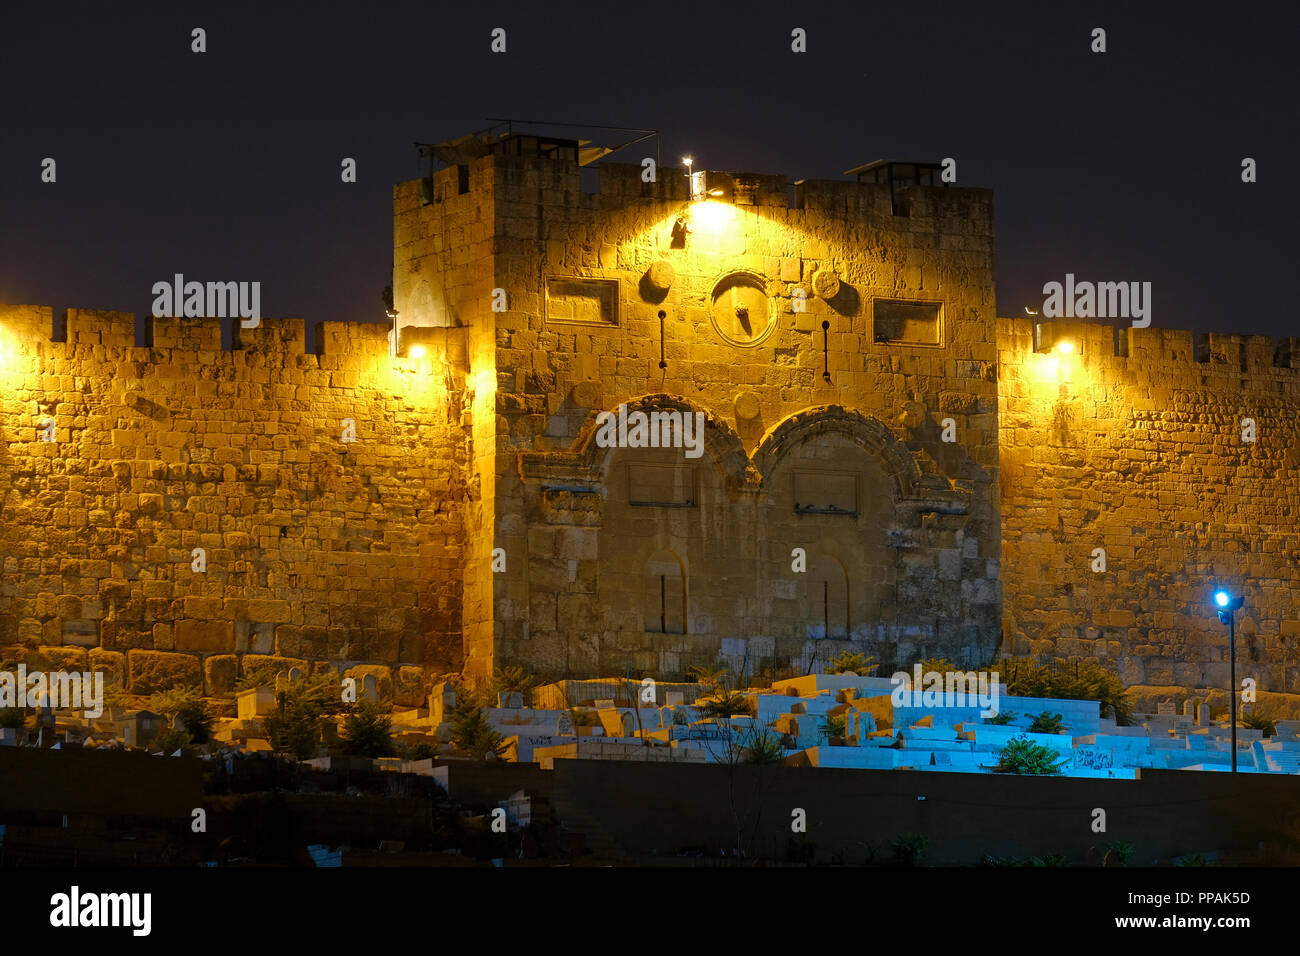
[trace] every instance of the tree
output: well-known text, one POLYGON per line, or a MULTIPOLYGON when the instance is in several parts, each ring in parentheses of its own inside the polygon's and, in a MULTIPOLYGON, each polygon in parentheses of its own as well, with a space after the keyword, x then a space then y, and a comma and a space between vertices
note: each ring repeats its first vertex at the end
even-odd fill
POLYGON ((211 743, 213 739, 213 729, 215 720, 201 699, 181 705, 176 712, 175 716, 179 719, 194 745, 199 746, 211 743))
POLYGON ((694 677, 699 684, 706 686, 712 691, 717 691, 729 684, 730 670, 724 665, 692 665, 688 670, 688 674, 694 677))
POLYGON ((394 756, 395 750, 391 735, 392 717, 386 705, 364 698, 354 704, 345 718, 341 738, 345 752, 351 755, 374 758, 394 756))
POLYGON ((1056 751, 1051 748, 1034 743, 1022 735, 1011 740, 998 752, 999 762, 994 768, 992 772, 1034 775, 1059 775, 1065 762, 1058 758, 1056 751))
POLYGON ((506 750, 506 745, 502 736, 493 729, 484 712, 484 708, 474 696, 468 694, 465 699, 457 704, 452 717, 452 741, 460 749, 476 760, 487 760, 489 756, 498 757, 506 750))
POLYGON ((869 657, 859 653, 845 651, 827 664, 827 674, 839 674, 852 673, 858 676, 868 676, 878 668, 878 664, 872 663, 875 659, 874 655, 869 657))
POLYGON ((1064 727, 1061 714, 1045 711, 1035 716, 1028 729, 1031 733, 1054 734, 1060 734, 1064 732, 1064 727))
POLYGON ((290 683, 277 694, 277 710, 264 720, 271 736, 272 746, 278 751, 291 753, 300 760, 310 759, 320 751, 321 731, 325 717, 340 712, 343 706, 337 675, 331 672, 321 672, 290 683))

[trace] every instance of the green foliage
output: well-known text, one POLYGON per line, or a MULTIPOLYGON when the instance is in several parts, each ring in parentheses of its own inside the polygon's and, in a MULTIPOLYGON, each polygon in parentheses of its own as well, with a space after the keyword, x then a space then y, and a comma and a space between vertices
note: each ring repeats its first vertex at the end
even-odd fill
POLYGON ((1051 748, 1034 743, 1022 735, 1011 740, 998 752, 999 762, 992 770, 996 773, 1003 773, 1037 775, 1060 775, 1064 761, 1059 759, 1056 751, 1051 748))
POLYGON ((434 744, 422 740, 413 744, 404 745, 403 752, 405 759, 412 761, 428 759, 437 759, 440 754, 439 748, 434 744))
POLYGON ((1103 668, 1096 661, 1074 661, 1058 660, 1051 664, 1038 665, 1026 659, 1002 659, 994 668, 1006 683, 1008 695, 1048 698, 1083 700, 1097 700, 1100 704, 1100 716, 1113 719, 1121 726, 1128 725, 1132 717, 1132 706, 1126 697, 1126 692, 1118 676, 1103 668))
POLYGON ((293 682, 278 694, 276 711, 265 719, 273 746, 277 751, 291 753, 300 760, 308 760, 319 753, 321 732, 325 716, 339 713, 343 708, 338 676, 329 671, 304 677, 293 682))
POLYGON ((1132 844, 1124 841, 1113 841, 1107 845, 1107 852, 1104 858, 1103 865, 1110 865, 1114 863, 1124 866, 1133 856, 1135 851, 1132 844))
MULTIPOLYGON (((575 707, 569 710, 572 725, 576 728, 582 726, 593 726, 598 722, 595 714, 589 709, 575 707)), ((675 711, 675 714, 681 711, 675 711)))
POLYGON ((847 718, 845 714, 829 715, 828 714, 820 729, 820 733, 825 736, 828 740, 834 738, 844 738, 847 733, 847 718))
POLYGON ((784 752, 781 736, 765 729, 750 735, 741 753, 742 762, 751 764, 766 765, 779 763, 784 757, 784 752))
POLYGON ((189 747, 193 742, 190 734, 184 730, 168 729, 158 734, 150 746, 151 752, 160 752, 167 755, 171 755, 177 750, 189 747))
POLYGON ((845 651, 827 664, 827 674, 836 674, 853 673, 859 676, 868 676, 878 668, 878 664, 871 663, 875 660, 874 656, 869 657, 862 654, 845 651))
POLYGON ((980 866, 999 867, 1063 867, 1071 865, 1067 856, 1057 854, 1042 856, 1032 856, 1024 858, 1007 857, 1001 858, 986 854, 980 861, 980 866))
POLYGON ((713 698, 697 701, 696 706, 702 717, 718 719, 728 719, 741 715, 753 715, 753 705, 749 697, 739 692, 729 692, 723 691, 713 698))
POLYGON ((1277 732, 1275 719, 1265 711, 1254 709, 1240 717, 1240 725, 1246 728, 1262 730, 1264 737, 1274 736, 1277 732))
POLYGON ((890 842, 890 848, 893 862, 897 865, 904 866, 914 866, 918 864, 928 846, 928 838, 923 835, 912 833, 901 833, 890 842))
POLYGON ((0 728, 7 729, 16 729, 24 726, 26 718, 26 709, 22 707, 10 707, 8 708, 0 708, 0 728))
POLYGON ((940 657, 935 658, 924 658, 917 662, 921 665, 923 675, 930 672, 945 673, 958 670, 948 659, 940 657))
POLYGON ((105 709, 124 706, 128 695, 123 684, 114 682, 105 684, 103 696, 103 705, 105 709))
POLYGON ((999 713, 988 719, 988 723, 992 725, 1009 725, 1016 715, 1015 711, 1000 711, 999 713))
POLYGON ((148 710, 167 717, 172 718, 183 709, 192 707, 197 704, 201 706, 201 697, 199 688, 195 686, 176 687, 163 691, 156 692, 150 696, 147 705, 148 710))
POLYGON ((1030 733, 1055 734, 1060 734, 1064 732, 1065 728, 1062 721, 1062 715, 1058 713, 1055 714, 1045 711, 1035 716, 1028 729, 1030 733))
POLYGON ((521 666, 510 665, 496 670, 490 690, 490 697, 494 703, 498 694, 518 692, 523 695, 525 706, 530 702, 530 693, 536 682, 536 678, 525 668, 521 666))
POLYGON ((258 687, 275 687, 277 677, 280 669, 268 663, 261 663, 246 669, 243 675, 237 679, 235 686, 236 692, 254 689, 258 687))
POLYGON ((685 707, 674 707, 672 714, 672 721, 674 725, 688 725, 691 720, 690 714, 685 707))
POLYGON ((452 717, 452 742, 461 750, 476 760, 485 760, 490 757, 499 757, 507 748, 502 735, 493 730, 484 712, 484 708, 472 697, 458 703, 452 717))
POLYGON ((717 690, 730 685, 730 671, 725 665, 693 665, 688 670, 688 674, 694 677, 699 684, 706 686, 713 690, 717 690))
POLYGON ((1208 866, 1208 862, 1203 854, 1188 854, 1181 857, 1176 861, 1175 865, 1183 867, 1203 867, 1208 866))
POLYGON ((182 705, 176 712, 175 716, 179 717, 183 724, 194 745, 201 746, 212 742, 215 720, 208 712, 205 704, 200 698, 182 705))
POLYGON ((344 752, 350 755, 373 758, 394 756, 395 750, 391 735, 392 718, 389 707, 380 702, 363 699, 352 705, 350 712, 345 716, 341 739, 344 752))

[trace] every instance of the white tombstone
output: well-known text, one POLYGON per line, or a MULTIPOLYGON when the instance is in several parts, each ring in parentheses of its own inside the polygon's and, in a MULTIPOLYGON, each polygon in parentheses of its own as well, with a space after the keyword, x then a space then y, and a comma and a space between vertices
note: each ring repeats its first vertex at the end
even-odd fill
POLYGON ((567 711, 561 711, 557 717, 556 736, 575 736, 574 729, 571 717, 567 711))
POLYGON ((665 691, 665 704, 668 706, 680 706, 684 705, 684 692, 678 691, 665 691))
POLYGON ((506 706, 510 709, 522 709, 524 705, 523 702, 523 696, 521 692, 510 692, 507 696, 507 701, 506 706))
POLYGON ((374 674, 367 674, 363 676, 362 689, 362 693, 365 698, 370 701, 378 701, 379 697, 377 687, 377 682, 374 674))

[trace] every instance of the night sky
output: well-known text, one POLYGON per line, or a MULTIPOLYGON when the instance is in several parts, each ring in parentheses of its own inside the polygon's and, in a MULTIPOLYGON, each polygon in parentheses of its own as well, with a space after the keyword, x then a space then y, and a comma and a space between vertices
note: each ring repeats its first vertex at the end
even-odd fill
MULTIPOLYGON (((1153 326, 1300 336, 1294 305, 1300 205, 1297 187, 1297 7, 1286 5, 877 3, 685 4, 610 2, 591 4, 376 3, 295 5, 293 11, 243 3, 65 4, 6 2, 0 19, 0 302, 150 312, 152 284, 179 272, 199 281, 261 281, 263 315, 382 322, 381 288, 391 281, 391 186, 422 174, 413 141, 436 142, 481 129, 498 116, 660 129, 664 164, 692 153, 699 167, 829 179, 874 158, 958 159, 959 184, 995 190, 999 315, 1042 305, 1042 285, 1072 272, 1082 281, 1151 281, 1153 326), (792 28, 807 29, 808 53, 789 52, 792 28), (1108 53, 1090 53, 1091 29, 1106 28, 1108 53), (206 28, 208 53, 191 53, 190 30, 206 28), (58 183, 40 183, 41 160, 56 158, 58 183), (357 159, 358 183, 340 182, 340 161, 357 159), (490 31, 507 29, 507 53, 490 53, 490 31), (1242 184, 1241 160, 1257 159, 1259 182, 1242 184)), ((611 157, 629 163, 654 153, 652 142, 611 157)))

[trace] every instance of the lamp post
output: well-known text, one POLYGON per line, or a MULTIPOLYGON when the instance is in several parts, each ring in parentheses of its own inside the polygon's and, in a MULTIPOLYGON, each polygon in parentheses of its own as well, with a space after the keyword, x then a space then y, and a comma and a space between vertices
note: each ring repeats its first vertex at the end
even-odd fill
POLYGON ((1244 605, 1244 595, 1231 595, 1227 590, 1217 590, 1214 595, 1214 601, 1218 608, 1218 616, 1220 621, 1229 627, 1230 660, 1231 735, 1232 761, 1232 772, 1237 773, 1237 684, 1235 676, 1235 613, 1244 605))

